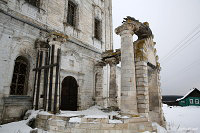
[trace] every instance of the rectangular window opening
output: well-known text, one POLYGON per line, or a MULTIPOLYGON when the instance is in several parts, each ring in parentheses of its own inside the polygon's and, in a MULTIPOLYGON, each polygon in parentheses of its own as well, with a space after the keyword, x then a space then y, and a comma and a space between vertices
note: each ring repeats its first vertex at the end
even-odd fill
POLYGON ((76 21, 76 13, 77 5, 70 1, 69 0, 68 5, 67 19, 67 23, 70 24, 70 25, 75 27, 76 21))
POLYGON ((193 104, 193 99, 190 99, 190 104, 193 104))
POLYGON ((199 104, 199 99, 195 99, 195 104, 199 104))
POLYGON ((27 2, 32 5, 36 7, 40 7, 40 0, 24 0, 27 2))
POLYGON ((94 29, 94 36, 96 39, 101 40, 101 24, 100 20, 96 19, 95 18, 94 29))

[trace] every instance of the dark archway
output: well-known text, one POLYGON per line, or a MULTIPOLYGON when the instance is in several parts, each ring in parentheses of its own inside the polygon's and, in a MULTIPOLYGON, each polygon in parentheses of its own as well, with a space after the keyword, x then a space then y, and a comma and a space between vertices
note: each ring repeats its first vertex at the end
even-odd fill
POLYGON ((75 78, 71 76, 68 76, 67 78, 66 76, 62 82, 61 100, 61 104, 60 109, 62 110, 66 110, 77 111, 77 104, 78 90, 78 86, 77 82, 75 78))

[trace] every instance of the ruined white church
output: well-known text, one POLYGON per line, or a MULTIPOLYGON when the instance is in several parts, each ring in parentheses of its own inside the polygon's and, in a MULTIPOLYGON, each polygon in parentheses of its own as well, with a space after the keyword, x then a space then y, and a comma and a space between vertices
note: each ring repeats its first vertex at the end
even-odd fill
POLYGON ((121 35, 121 49, 113 50, 112 2, 112 0, 0 0, 0 124, 6 123, 22 119, 26 111, 30 109, 40 109, 52 113, 52 115, 41 115, 36 118, 36 127, 53 132, 90 132, 92 133, 97 131, 114 133, 117 132, 130 133, 146 131, 157 131, 152 125, 152 122, 156 122, 162 126, 166 126, 162 110, 160 82, 160 65, 156 53, 155 44, 152 33, 147 22, 143 23, 131 17, 125 18, 121 26, 115 29, 116 34, 121 35), (112 117, 101 119, 96 119, 97 123, 91 123, 91 119, 84 119, 79 123, 70 123, 67 118, 62 118, 55 115, 61 110, 66 110, 75 111, 87 109, 95 105, 114 111, 118 111, 123 116, 130 116, 127 118, 120 118, 112 117), (122 123, 112 124, 107 121, 110 119, 115 119, 122 120, 122 123), (51 122, 56 119, 65 121, 62 124, 51 122), (137 35, 139 39, 133 42, 133 35, 137 35))

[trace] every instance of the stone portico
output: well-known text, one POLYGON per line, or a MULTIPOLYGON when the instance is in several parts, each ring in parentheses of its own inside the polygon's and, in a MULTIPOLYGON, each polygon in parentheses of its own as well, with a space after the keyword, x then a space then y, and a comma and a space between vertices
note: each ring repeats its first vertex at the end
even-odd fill
POLYGON ((89 117, 85 115, 78 116, 79 121, 73 122, 72 123, 71 119, 77 119, 77 116, 60 116, 59 114, 55 115, 47 115, 41 114, 37 116, 36 123, 37 127, 40 128, 45 129, 51 132, 87 132, 94 133, 92 132, 129 133, 135 133, 147 131, 156 132, 156 128, 152 126, 152 122, 156 122, 161 125, 165 127, 165 122, 162 110, 162 108, 159 75, 160 69, 160 65, 158 61, 158 56, 156 55, 155 42, 153 42, 153 35, 147 23, 142 23, 135 19, 130 17, 127 17, 121 26, 115 29, 116 33, 121 36, 121 49, 115 51, 111 50, 107 51, 102 54, 101 61, 98 62, 95 67, 96 74, 95 95, 95 104, 105 108, 102 110, 112 111, 116 111, 119 115, 109 115, 106 118, 101 116, 95 117, 89 117), (106 65, 110 65, 110 83, 109 94, 107 99, 108 103, 105 105, 105 99, 103 95, 103 84, 102 80, 103 74, 103 69, 106 65), (116 76, 116 70, 117 66, 115 66, 121 62, 121 86, 118 86, 116 76), (135 33, 138 37, 138 41, 133 42, 133 36, 135 33), (121 122, 112 123, 112 121, 119 121, 121 122), (146 30, 143 28, 146 27, 146 30))

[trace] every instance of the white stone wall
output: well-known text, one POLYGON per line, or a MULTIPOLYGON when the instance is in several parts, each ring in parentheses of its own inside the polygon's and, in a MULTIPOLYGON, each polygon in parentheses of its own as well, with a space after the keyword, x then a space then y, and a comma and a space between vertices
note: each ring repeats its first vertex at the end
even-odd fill
POLYGON ((68 0, 41 0, 40 8, 35 7, 31 5, 24 0, 10 0, 5 4, 0 3, 0 7, 6 10, 13 10, 12 14, 15 14, 19 15, 24 18, 31 19, 39 23, 46 25, 48 28, 57 30, 63 32, 68 35, 77 39, 87 44, 95 47, 104 51, 105 49, 107 50, 112 49, 112 42, 113 44, 112 37, 112 4, 111 0, 101 1, 103 0, 73 0, 71 1, 77 4, 76 21, 76 26, 74 27, 65 24, 67 19, 67 12, 68 0), (94 38, 94 18, 98 18, 101 22, 102 32, 102 39, 98 40, 94 38), (8 6, 9 8, 6 7, 8 6))
POLYGON ((0 3, 0 70, 0 114, 3 109, 3 104, 2 97, 8 97, 10 92, 10 86, 12 78, 14 66, 14 62, 17 57, 21 55, 26 57, 30 63, 30 68, 28 86, 28 96, 32 96, 33 90, 34 72, 31 70, 35 67, 36 57, 35 40, 41 36, 41 32, 46 34, 46 30, 59 32, 69 36, 66 42, 61 45, 61 71, 60 75, 61 81, 67 76, 71 76, 75 77, 79 85, 79 92, 78 101, 79 109, 84 109, 94 104, 92 98, 94 94, 94 66, 96 61, 100 60, 100 55, 102 51, 112 49, 112 6, 111 0, 101 1, 103 0, 71 0, 77 4, 77 23, 75 27, 73 27, 66 25, 68 0, 41 0, 40 8, 35 7, 22 0, 1 0, 0 3), (102 35, 102 39, 98 40, 94 38, 94 18, 97 18, 101 20, 102 35))
POLYGON ((12 18, 4 14, 0 13, 0 65, 0 102, 0 112, 2 115, 3 103, 2 98, 4 97, 8 97, 10 93, 10 84, 11 84, 15 60, 18 56, 23 56, 27 58, 30 64, 29 68, 28 87, 27 95, 30 96, 32 95, 33 91, 34 72, 32 70, 35 66, 36 55, 36 51, 34 48, 34 43, 36 38, 39 37, 39 30, 12 18))

